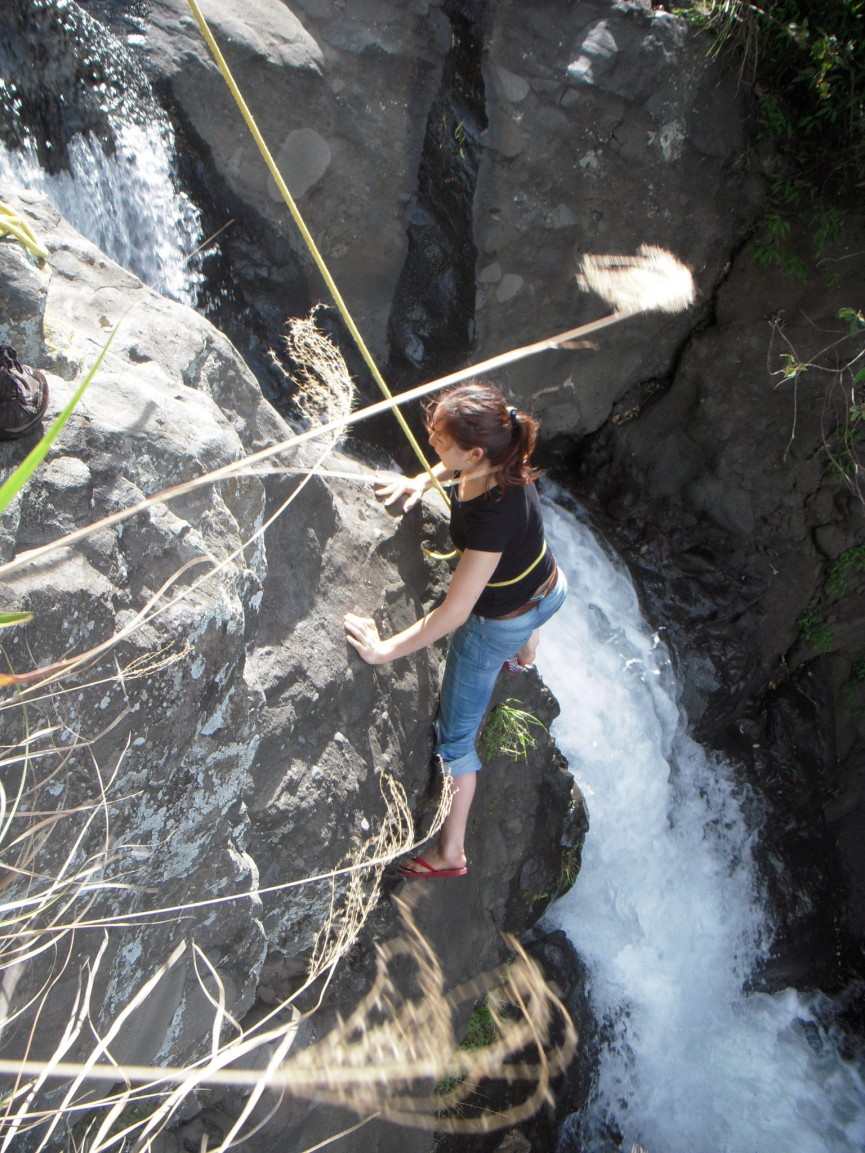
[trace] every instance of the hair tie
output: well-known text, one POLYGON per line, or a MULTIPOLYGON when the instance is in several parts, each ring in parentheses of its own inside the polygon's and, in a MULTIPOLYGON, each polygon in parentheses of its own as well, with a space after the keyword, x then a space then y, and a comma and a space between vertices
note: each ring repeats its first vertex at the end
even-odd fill
POLYGON ((520 424, 517 409, 514 407, 509 407, 508 412, 512 424, 516 429, 520 424))

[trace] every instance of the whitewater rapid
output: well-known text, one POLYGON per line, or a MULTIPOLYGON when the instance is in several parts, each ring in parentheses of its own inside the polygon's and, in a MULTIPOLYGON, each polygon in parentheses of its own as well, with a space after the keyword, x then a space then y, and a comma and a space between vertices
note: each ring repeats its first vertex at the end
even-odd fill
POLYGON ((865 1083, 862 1066, 840 1057, 828 999, 805 996, 791 989, 774 995, 746 992, 748 979, 771 943, 770 916, 753 854, 760 832, 750 822, 757 807, 743 792, 732 767, 705 752, 688 737, 673 671, 664 645, 644 621, 630 577, 579 518, 547 500, 545 510, 549 538, 571 586, 568 601, 542 639, 537 665, 562 707, 553 732, 587 801, 590 824, 576 886, 547 915, 550 926, 564 928, 589 969, 589 1004, 602 1029, 599 1067, 589 1106, 569 1126, 581 1153, 601 1153, 612 1133, 626 1151, 635 1143, 651 1153, 859 1153, 865 1146, 865 1083))

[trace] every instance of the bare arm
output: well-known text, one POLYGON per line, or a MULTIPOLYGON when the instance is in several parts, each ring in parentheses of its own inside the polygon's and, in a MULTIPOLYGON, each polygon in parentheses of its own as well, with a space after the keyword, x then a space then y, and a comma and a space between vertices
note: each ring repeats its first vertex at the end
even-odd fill
POLYGON ((374 620, 350 614, 345 615, 345 625, 348 642, 354 646, 365 661, 371 664, 382 664, 414 652, 435 642, 464 623, 496 568, 502 554, 467 549, 462 555, 452 578, 445 600, 428 614, 395 636, 384 639, 380 638, 374 620))
MULTIPOLYGON (((425 493, 432 487, 433 482, 428 472, 424 471, 413 477, 406 477, 381 486, 376 486, 378 499, 383 500, 385 506, 393 504, 408 493, 409 495, 403 506, 403 513, 407 512, 417 504, 425 493)), ((444 464, 439 461, 432 469, 433 475, 441 482, 452 479, 453 471, 446 468, 444 464)))

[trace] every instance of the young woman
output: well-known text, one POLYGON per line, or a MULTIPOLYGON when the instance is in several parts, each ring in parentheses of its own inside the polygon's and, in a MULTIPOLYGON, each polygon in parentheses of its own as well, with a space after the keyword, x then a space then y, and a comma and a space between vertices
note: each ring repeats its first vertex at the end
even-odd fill
MULTIPOLYGON (((458 480, 451 490, 451 537, 461 555, 443 603, 397 635, 381 639, 374 620, 349 614, 345 618, 346 637, 366 662, 378 665, 409 654, 455 632, 447 657, 436 729, 436 752, 454 783, 454 799, 435 846, 422 857, 414 857, 401 866, 403 876, 412 879, 458 876, 467 873, 464 839, 480 763, 474 744, 502 665, 522 669, 534 660, 540 626, 556 612, 565 599, 567 586, 546 543, 539 501, 534 482, 537 476, 530 463, 538 426, 534 418, 509 406, 494 383, 469 381, 442 394, 426 406, 429 441, 441 460, 432 470, 439 481, 458 480)), ((391 484, 384 495, 389 504, 405 498, 403 511, 409 511, 433 483, 427 472, 391 484)))

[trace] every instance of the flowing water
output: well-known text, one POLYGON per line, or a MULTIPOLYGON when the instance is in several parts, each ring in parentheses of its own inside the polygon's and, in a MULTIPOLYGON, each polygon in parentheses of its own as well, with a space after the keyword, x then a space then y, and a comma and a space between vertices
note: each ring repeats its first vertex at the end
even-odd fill
POLYGON ((145 125, 119 121, 115 126, 116 149, 108 156, 93 134, 77 135, 69 145, 69 168, 51 176, 40 167, 32 146, 11 150, 0 147, 0 179, 10 179, 45 196, 72 225, 112 259, 169 297, 194 306, 202 278, 197 261, 185 262, 184 258, 195 251, 202 238, 199 214, 187 195, 175 189, 173 136, 168 122, 145 125))
POLYGON ((572 591, 539 649, 539 668, 563 709, 553 731, 586 798, 591 823, 576 886, 547 914, 551 925, 565 930, 589 969, 591 1009, 601 1028, 599 1069, 587 1109, 568 1124, 562 1147, 601 1153, 612 1134, 626 1151, 635 1143, 653 1153, 856 1153, 865 1148, 865 1083, 862 1065, 841 1058, 829 1001, 788 990, 775 995, 746 992, 748 980, 771 942, 770 920, 754 857, 758 805, 738 783, 730 765, 706 753, 688 737, 667 652, 643 618, 626 569, 610 558, 586 525, 555 503, 546 507, 550 540, 572 591))
POLYGON ((119 39, 70 0, 4 0, 4 25, 0 45, 0 177, 44 195, 73 226, 110 258, 165 294, 194 307, 203 278, 199 258, 193 255, 203 239, 199 212, 178 181, 175 133, 172 123, 158 101, 131 45, 134 35, 119 39))

